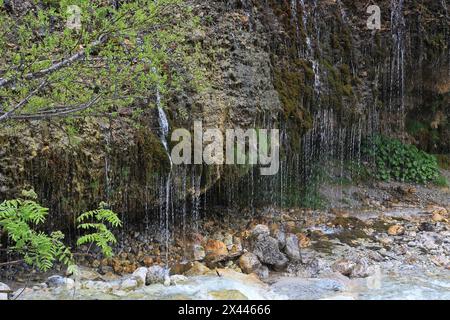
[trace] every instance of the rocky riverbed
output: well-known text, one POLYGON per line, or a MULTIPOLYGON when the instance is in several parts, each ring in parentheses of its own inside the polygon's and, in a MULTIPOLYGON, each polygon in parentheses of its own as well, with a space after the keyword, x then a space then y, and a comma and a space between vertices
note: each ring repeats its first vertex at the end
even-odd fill
MULTIPOLYGON (((14 282, 8 284, 14 289, 9 298, 16 299, 283 299, 450 299, 450 241, 449 208, 432 205, 424 207, 415 207, 406 202, 382 211, 374 209, 348 211, 343 209, 315 212, 299 210, 284 211, 268 208, 256 218, 249 219, 232 233, 221 230, 206 235, 196 234, 191 235, 183 248, 188 259, 171 262, 168 266, 159 259, 148 259, 123 262, 120 258, 133 259, 120 253, 117 258, 99 262, 101 266, 80 267, 78 274, 66 277, 62 272, 43 281, 26 285, 14 282), (127 273, 127 265, 131 272, 127 273)), ((215 229, 214 222, 209 222, 210 233, 215 229)))

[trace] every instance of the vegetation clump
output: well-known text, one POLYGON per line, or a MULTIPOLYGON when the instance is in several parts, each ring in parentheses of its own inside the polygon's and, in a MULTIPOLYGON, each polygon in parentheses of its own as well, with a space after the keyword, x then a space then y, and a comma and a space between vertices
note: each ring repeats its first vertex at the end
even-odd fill
MULTIPOLYGON (((20 255, 25 263, 42 271, 48 271, 58 262, 68 267, 68 273, 72 273, 76 272, 76 266, 74 258, 70 248, 64 244, 65 235, 60 231, 54 231, 49 234, 37 229, 44 224, 48 215, 48 208, 43 207, 35 201, 37 197, 36 193, 32 190, 22 192, 22 198, 11 200, 7 200, 0 204, 0 232, 5 232, 12 244, 8 249, 11 253, 20 255)), ((97 245, 106 257, 111 257, 113 253, 110 245, 117 242, 115 237, 105 224, 106 222, 115 228, 122 226, 122 222, 114 212, 105 208, 102 204, 98 210, 87 212, 79 216, 77 220, 79 224, 78 228, 86 231, 95 230, 95 232, 86 234, 78 239, 77 244, 79 246, 89 243, 97 245)))
POLYGON ((440 173, 437 158, 417 148, 416 146, 402 143, 400 140, 390 138, 383 136, 377 136, 371 140, 370 146, 366 146, 366 152, 374 161, 374 166, 372 169, 372 173, 375 178, 385 181, 389 181, 393 180, 403 182, 426 183, 435 181, 440 177, 440 173))

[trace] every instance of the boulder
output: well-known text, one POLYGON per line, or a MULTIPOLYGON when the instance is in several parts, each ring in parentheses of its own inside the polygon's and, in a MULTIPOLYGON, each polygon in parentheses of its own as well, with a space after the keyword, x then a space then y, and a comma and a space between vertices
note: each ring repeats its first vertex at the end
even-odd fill
POLYGON ((139 280, 133 277, 132 278, 128 278, 123 280, 120 286, 120 290, 127 291, 132 291, 136 289, 140 286, 139 281, 139 280))
POLYGON ((188 270, 192 268, 193 264, 192 262, 180 262, 173 265, 170 270, 170 275, 180 275, 185 274, 188 270))
POLYGON ((173 275, 171 276, 170 277, 170 285, 174 285, 175 287, 179 283, 187 282, 188 280, 189 279, 185 276, 181 275, 173 275))
POLYGON ((286 237, 286 246, 285 251, 287 255, 291 261, 299 261, 301 257, 300 258, 300 254, 299 241, 297 236, 293 234, 288 234, 286 237))
POLYGON ((149 256, 145 256, 143 259, 143 262, 146 267, 148 267, 152 266, 154 261, 153 262, 153 258, 149 256))
POLYGON ((184 274, 187 276, 197 276, 204 275, 210 272, 211 272, 211 270, 200 262, 194 262, 194 263, 191 269, 190 269, 184 274))
POLYGON ((145 267, 141 267, 134 271, 134 272, 132 275, 132 277, 138 281, 140 287, 146 283, 146 279, 148 271, 149 270, 145 267))
POLYGON ((368 263, 366 259, 362 259, 357 262, 345 259, 343 259, 336 262, 332 265, 332 270, 350 278, 365 278, 370 276, 374 272, 373 268, 369 267, 368 263))
POLYGON ((261 225, 257 225, 252 229, 251 234, 252 236, 256 238, 261 235, 269 236, 270 234, 270 230, 268 226, 260 224, 261 225))
POLYGON ((263 263, 273 267, 277 271, 281 271, 287 266, 288 260, 286 256, 280 251, 278 241, 264 233, 263 233, 258 236, 256 240, 253 244, 253 252, 259 259, 263 263))
POLYGON ((274 231, 273 232, 273 237, 278 240, 278 242, 280 250, 283 250, 286 246, 286 233, 283 231, 279 229, 278 229, 274 231))
POLYGON ((226 246, 228 250, 231 250, 234 244, 233 237, 234 236, 229 233, 226 233, 223 238, 223 241, 226 246))
POLYGON ((253 273, 259 268, 262 266, 261 263, 256 255, 252 253, 246 253, 240 257, 239 262, 239 266, 244 273, 249 274, 253 273))
POLYGON ((209 239, 206 244, 205 249, 206 255, 206 259, 210 261, 219 260, 224 257, 228 255, 228 250, 226 244, 221 241, 217 240, 209 239))
POLYGON ((193 244, 190 249, 191 255, 193 260, 196 261, 200 261, 204 260, 206 256, 205 250, 202 245, 197 244, 193 244))
POLYGON ((56 288, 65 286, 66 287, 69 289, 73 288, 75 284, 74 280, 64 277, 58 275, 54 275, 54 276, 49 277, 46 281, 47 286, 50 288, 56 288))
POLYGON ((146 274, 146 279, 145 283, 146 285, 159 284, 164 284, 169 276, 169 271, 166 269, 160 266, 153 266, 149 268, 146 274))

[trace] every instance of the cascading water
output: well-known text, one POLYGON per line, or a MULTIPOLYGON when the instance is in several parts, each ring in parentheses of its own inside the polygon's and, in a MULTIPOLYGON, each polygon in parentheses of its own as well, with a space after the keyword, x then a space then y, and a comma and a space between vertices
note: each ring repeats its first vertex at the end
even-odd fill
POLYGON ((390 94, 389 103, 390 113, 396 114, 399 119, 396 125, 398 125, 401 133, 403 134, 405 126, 405 50, 405 20, 403 11, 404 9, 404 0, 391 0, 390 9, 391 7, 391 32, 393 44, 393 48, 391 64, 390 87, 390 94))
POLYGON ((171 188, 172 172, 173 164, 169 149, 168 144, 167 138, 169 133, 169 123, 165 112, 161 105, 161 98, 159 90, 157 90, 156 100, 158 112, 158 120, 160 132, 160 136, 161 142, 165 148, 168 159, 170 163, 170 171, 165 179, 163 191, 164 196, 160 198, 164 200, 164 204, 162 208, 163 213, 162 226, 163 224, 162 235, 165 245, 166 261, 167 264, 168 262, 170 235, 169 221, 171 209, 171 188))
MULTIPOLYGON (((305 32, 306 36, 306 50, 304 53, 311 64, 314 72, 314 89, 316 94, 320 94, 321 85, 320 74, 320 66, 318 62, 315 57, 315 51, 313 46, 311 37, 310 37, 308 29, 308 25, 310 17, 307 7, 305 4, 305 0, 299 0, 302 10, 302 27, 305 32)), ((295 15, 297 11, 297 0, 292 0, 292 6, 296 8, 295 15)), ((316 25, 315 14, 313 14, 313 25, 316 25)), ((314 0, 314 11, 317 7, 317 3, 314 0)))

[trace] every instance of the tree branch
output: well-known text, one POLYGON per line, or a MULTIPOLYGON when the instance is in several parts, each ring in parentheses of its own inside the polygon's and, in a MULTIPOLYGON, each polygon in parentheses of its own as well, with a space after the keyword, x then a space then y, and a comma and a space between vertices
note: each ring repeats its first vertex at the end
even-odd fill
POLYGON ((62 117, 67 115, 85 110, 89 108, 95 104, 100 98, 100 94, 90 101, 84 104, 77 106, 64 108, 61 110, 57 109, 53 111, 49 110, 32 114, 27 114, 12 116, 8 117, 11 119, 18 120, 36 120, 47 119, 57 117, 62 117))
POLYGON ((43 81, 37 88, 28 94, 28 95, 9 111, 0 116, 0 122, 6 120, 11 117, 12 114, 27 104, 30 98, 33 96, 41 89, 47 84, 47 81, 43 81))
MULTIPOLYGON (((74 62, 83 58, 87 55, 83 49, 73 55, 59 62, 54 64, 48 68, 32 73, 25 74, 23 77, 26 80, 31 80, 41 78, 54 72, 59 70, 64 67, 70 65, 74 62)), ((95 41, 90 44, 90 48, 94 48, 103 44, 107 41, 107 35, 103 34, 95 41)), ((0 88, 5 86, 13 82, 14 78, 6 79, 0 78, 0 88)))

